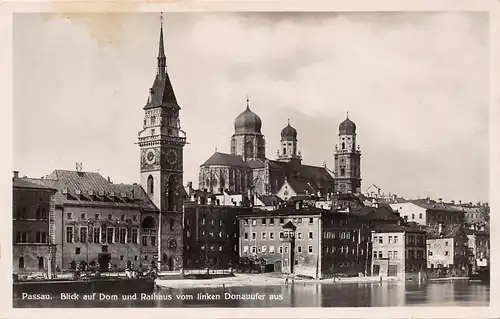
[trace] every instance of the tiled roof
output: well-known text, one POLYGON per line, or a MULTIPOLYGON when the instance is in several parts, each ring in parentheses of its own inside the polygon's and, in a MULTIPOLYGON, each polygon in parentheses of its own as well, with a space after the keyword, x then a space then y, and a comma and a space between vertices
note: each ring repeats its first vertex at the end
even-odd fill
POLYGON ((156 211, 158 210, 140 185, 120 184, 114 184, 110 182, 98 173, 90 172, 81 172, 60 170, 56 170, 46 178, 42 179, 36 179, 30 178, 29 181, 36 184, 52 187, 58 190, 55 196, 55 205, 74 205, 124 207, 139 208, 156 211), (122 197, 122 194, 127 194, 127 197, 122 197))
POLYGON ((426 232, 418 227, 411 227, 402 225, 392 224, 379 224, 374 226, 374 231, 377 232, 421 232, 423 233, 426 232))
POLYGON ((435 224, 437 225, 431 225, 426 227, 425 230, 427 234, 427 238, 429 239, 448 238, 452 238, 462 235, 460 234, 465 234, 465 232, 462 225, 455 224, 451 224, 443 225, 443 231, 442 236, 439 232, 439 225, 435 224))
POLYGON ((280 198, 274 195, 261 195, 256 197, 266 206, 270 206, 277 205, 281 200, 280 198))
POLYGON ((241 156, 237 155, 226 154, 226 153, 215 152, 206 162, 201 165, 201 167, 205 166, 216 165, 228 166, 237 167, 249 168, 249 165, 245 162, 243 160, 241 156))
POLYGON ((13 181, 13 187, 16 188, 25 188, 34 189, 47 190, 51 190, 55 191, 57 190, 53 187, 52 187, 31 182, 29 179, 25 178, 14 178, 13 181))
POLYGON ((449 207, 444 205, 429 203, 423 200, 411 200, 410 202, 416 205, 426 209, 428 210, 443 211, 454 212, 459 213, 463 213, 462 211, 455 208, 449 207))

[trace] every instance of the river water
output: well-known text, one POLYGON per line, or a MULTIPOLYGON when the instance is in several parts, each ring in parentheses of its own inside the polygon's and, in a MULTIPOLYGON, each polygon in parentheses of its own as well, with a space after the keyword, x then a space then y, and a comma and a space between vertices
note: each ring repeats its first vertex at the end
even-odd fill
POLYGON ((285 286, 212 288, 161 289, 155 292, 154 297, 158 300, 141 300, 141 294, 136 294, 137 300, 123 300, 122 296, 118 296, 118 300, 61 300, 59 296, 54 296, 52 300, 28 300, 14 299, 14 307, 21 308, 73 308, 104 307, 108 308, 169 307, 383 307, 406 306, 444 306, 448 307, 463 306, 489 306, 490 286, 487 284, 463 281, 453 282, 428 282, 419 284, 389 283, 390 282, 363 284, 348 283, 340 284, 309 284, 305 285, 297 284, 285 286), (258 299, 249 299, 241 300, 245 297, 258 299), (212 298, 207 299, 207 295, 212 298))

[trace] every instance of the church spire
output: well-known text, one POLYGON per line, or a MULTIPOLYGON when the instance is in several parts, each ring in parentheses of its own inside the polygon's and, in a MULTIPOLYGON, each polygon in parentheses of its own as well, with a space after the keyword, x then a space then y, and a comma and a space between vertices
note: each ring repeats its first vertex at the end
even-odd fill
POLYGON ((161 77, 162 76, 166 73, 166 59, 164 47, 163 30, 163 13, 161 13, 160 18, 160 31, 159 48, 158 59, 157 57, 158 63, 158 73, 161 77))

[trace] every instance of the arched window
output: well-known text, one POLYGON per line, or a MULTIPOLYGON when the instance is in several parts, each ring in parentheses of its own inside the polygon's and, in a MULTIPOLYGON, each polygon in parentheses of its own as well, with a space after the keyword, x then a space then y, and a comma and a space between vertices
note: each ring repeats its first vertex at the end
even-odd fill
POLYGON ((18 264, 20 265, 18 265, 20 269, 24 269, 25 265, 24 264, 24 258, 22 255, 20 258, 19 256, 18 264))
POLYGON ((151 174, 148 178, 147 183, 147 189, 148 193, 152 195, 154 192, 154 180, 151 174))
POLYGON ((412 219, 415 219, 415 214, 412 214, 412 219))
POLYGON ((419 217, 421 220, 423 216, 422 213, 419 213, 419 217))
POLYGON ((345 175, 345 170, 346 169, 342 168, 340 170, 340 175, 343 176, 345 175))
POLYGON ((146 216, 148 217, 145 217, 141 224, 142 228, 144 228, 151 229, 156 228, 156 222, 154 218, 150 216, 146 216))
POLYGON ((38 269, 40 270, 44 269, 44 258, 42 257, 38 257, 38 269))
POLYGON ((283 148, 283 155, 286 155, 286 148, 283 148))
POLYGON ((345 150, 345 142, 342 142, 342 146, 341 144, 342 150, 345 150))
POLYGON ((153 116, 151 118, 151 125, 155 125, 156 123, 156 118, 157 117, 153 116))

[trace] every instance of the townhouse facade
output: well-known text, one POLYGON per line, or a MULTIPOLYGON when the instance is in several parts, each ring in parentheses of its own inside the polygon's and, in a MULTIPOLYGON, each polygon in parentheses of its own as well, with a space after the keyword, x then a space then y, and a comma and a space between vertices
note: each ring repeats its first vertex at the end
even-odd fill
POLYGON ((391 208, 399 213, 401 217, 405 219, 408 222, 414 222, 420 225, 433 225, 442 222, 446 224, 464 224, 465 220, 465 215, 463 211, 447 206, 441 203, 434 203, 423 200, 415 200, 413 201, 409 201, 402 203, 395 203, 389 204, 391 208))
POLYGON ((427 239, 427 268, 432 269, 446 269, 449 273, 453 273, 465 275, 468 273, 469 263, 469 240, 462 225, 450 224, 452 225, 445 225, 444 223, 440 223, 431 227, 426 227, 427 239))
POLYGON ((418 228, 394 224, 386 224, 382 225, 378 225, 372 232, 371 240, 373 244, 372 275, 384 277, 389 276, 404 278, 414 273, 426 270, 426 232, 418 228))
POLYGON ((56 192, 54 188, 29 182, 23 178, 19 178, 18 172, 14 172, 13 183, 13 214, 12 218, 13 222, 12 226, 13 246, 13 272, 17 274, 28 274, 37 273, 51 278, 54 270, 55 272, 55 255, 56 251, 54 233, 54 196, 56 192))

